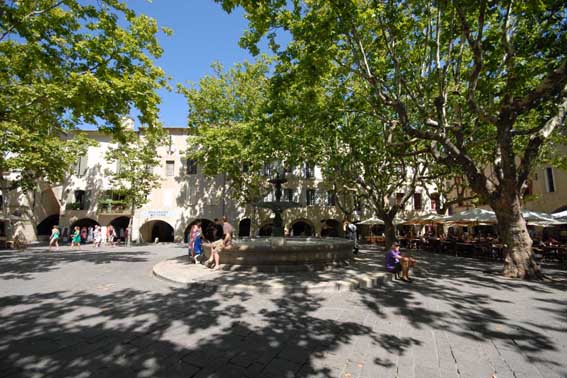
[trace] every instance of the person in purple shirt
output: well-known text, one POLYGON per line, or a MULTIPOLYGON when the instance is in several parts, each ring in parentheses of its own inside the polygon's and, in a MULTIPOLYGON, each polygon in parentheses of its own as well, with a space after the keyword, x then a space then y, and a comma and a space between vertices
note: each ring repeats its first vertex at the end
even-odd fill
POLYGON ((404 281, 409 282, 412 280, 409 277, 409 271, 410 265, 415 267, 415 259, 408 257, 402 256, 399 249, 400 247, 398 242, 394 242, 390 250, 386 255, 385 259, 386 269, 387 271, 395 274, 395 279, 400 279, 399 274, 401 271, 402 275, 401 279, 404 281))

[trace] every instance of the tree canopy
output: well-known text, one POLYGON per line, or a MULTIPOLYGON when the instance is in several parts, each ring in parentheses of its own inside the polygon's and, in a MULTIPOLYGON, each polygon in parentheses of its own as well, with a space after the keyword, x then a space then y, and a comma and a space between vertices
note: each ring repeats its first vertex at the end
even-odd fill
MULTIPOLYGON (((121 118, 136 111, 140 121, 150 131, 160 126, 157 119, 159 99, 156 90, 167 86, 165 73, 152 62, 163 53, 156 38, 160 30, 155 20, 143 15, 137 15, 122 2, 115 0, 102 0, 95 3, 76 0, 5 1, 0 3, 0 147, 2 151, 0 158, 0 172, 19 172, 18 179, 12 186, 31 187, 39 178, 53 183, 61 180, 76 157, 84 146, 84 141, 66 137, 80 125, 90 124, 119 136, 122 131, 121 118)), ((161 28, 163 32, 170 33, 169 29, 161 28)))
POLYGON ((332 71, 339 83, 354 79, 360 82, 348 95, 368 103, 369 115, 403 131, 409 137, 428 142, 431 156, 448 166, 457 166, 465 174, 472 189, 496 211, 503 240, 508 246, 506 275, 521 277, 539 275, 531 254, 531 245, 521 213, 521 195, 529 174, 541 158, 551 138, 558 137, 558 130, 564 127, 567 110, 567 6, 564 1, 554 0, 544 2, 428 1, 423 0, 378 2, 369 0, 350 2, 324 1, 275 1, 217 0, 228 13, 238 6, 243 7, 250 28, 242 37, 241 44, 254 52, 258 51, 257 43, 266 35, 273 42, 278 31, 283 30, 291 34, 293 40, 285 46, 270 43, 279 60, 274 69, 280 92, 301 86, 344 95, 344 86, 328 86, 324 78, 332 71))

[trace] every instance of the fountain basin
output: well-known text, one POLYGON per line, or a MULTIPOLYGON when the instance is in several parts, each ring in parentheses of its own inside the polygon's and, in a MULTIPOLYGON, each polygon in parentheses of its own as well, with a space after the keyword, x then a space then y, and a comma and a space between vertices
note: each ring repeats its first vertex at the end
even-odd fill
MULTIPOLYGON (((263 271, 283 271, 316 270, 339 265, 343 265, 353 258, 353 241, 340 238, 268 238, 240 239, 234 242, 232 248, 222 250, 220 256, 220 262, 223 268, 233 270, 239 269, 263 271)), ((204 252, 206 256, 210 256, 210 248, 205 245, 204 252)))

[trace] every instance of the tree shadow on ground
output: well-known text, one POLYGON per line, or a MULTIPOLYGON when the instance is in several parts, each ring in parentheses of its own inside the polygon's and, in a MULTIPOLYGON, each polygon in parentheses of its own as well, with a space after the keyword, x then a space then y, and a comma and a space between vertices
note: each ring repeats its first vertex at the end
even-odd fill
MULTIPOLYGON (((375 334, 370 326, 338 316, 343 310, 323 308, 323 297, 298 293, 286 293, 270 298, 255 298, 248 293, 236 292, 197 291, 172 287, 167 294, 127 289, 99 295, 86 292, 59 291, 25 296, 15 295, 0 298, 0 362, 0 376, 27 377, 289 377, 294 376, 327 377, 337 376, 328 365, 329 359, 342 348, 351 348, 353 355, 359 350, 356 340, 370 337, 379 342, 402 350, 417 341, 407 338, 391 337, 375 334), (252 300, 259 302, 254 306, 245 305, 252 300)), ((337 366, 345 362, 337 358, 337 366)))
MULTIPOLYGON (((417 252, 419 270, 415 270, 417 278, 410 284, 395 281, 386 287, 361 291, 362 302, 379 317, 386 319, 391 312, 404 317, 411 326, 411 330, 430 330, 448 335, 455 340, 467 340, 476 344, 493 343, 497 349, 508 349, 524 356, 525 360, 531 363, 537 363, 539 369, 548 369, 557 374, 563 365, 561 356, 565 348, 561 343, 558 335, 565 331, 567 303, 563 300, 551 299, 566 288, 562 281, 544 282, 532 282, 506 279, 498 275, 486 275, 486 270, 494 267, 494 263, 465 258, 417 252), (537 307, 537 301, 542 301, 554 307, 537 307), (514 317, 514 311, 510 309, 516 309, 520 315, 514 317), (531 307, 525 308, 527 302, 531 303, 531 307), (549 319, 553 319, 553 324, 549 324, 549 319), (502 311, 505 306, 506 312, 502 311)), ((488 360, 499 357, 487 356, 488 360)), ((388 364, 392 361, 379 361, 388 364)))
POLYGON ((18 279, 29 280, 33 279, 34 274, 48 272, 60 268, 61 264, 70 263, 81 261, 96 264, 109 264, 115 262, 147 262, 150 252, 146 251, 112 251, 114 252, 92 250, 94 251, 73 251, 69 250, 64 252, 10 252, 0 254, 0 280, 7 280, 18 279))

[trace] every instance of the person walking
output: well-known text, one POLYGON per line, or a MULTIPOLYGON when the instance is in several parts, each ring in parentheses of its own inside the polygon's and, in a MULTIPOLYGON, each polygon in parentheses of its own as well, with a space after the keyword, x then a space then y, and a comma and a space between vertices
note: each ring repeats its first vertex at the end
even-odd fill
POLYGON ((55 224, 52 229, 52 231, 49 242, 49 250, 51 250, 52 245, 55 245, 56 250, 59 250, 59 243, 60 233, 59 229, 55 224))
POLYGON ((347 237, 348 239, 353 241, 354 243, 353 250, 353 254, 358 254, 358 243, 357 230, 357 226, 353 223, 349 221, 347 221, 346 228, 347 237))
POLYGON ((93 230, 94 246, 95 248, 99 248, 101 246, 102 240, 102 233, 101 229, 99 225, 95 225, 94 232, 93 230))
POLYGON ((116 233, 113 226, 111 225, 110 224, 107 228, 107 240, 110 246, 112 247, 114 246, 114 242, 116 237, 116 233))
POLYGON ((75 247, 76 245, 77 249, 80 249, 81 237, 80 232, 80 228, 79 226, 75 226, 74 231, 72 235, 71 244, 71 248, 75 247))

